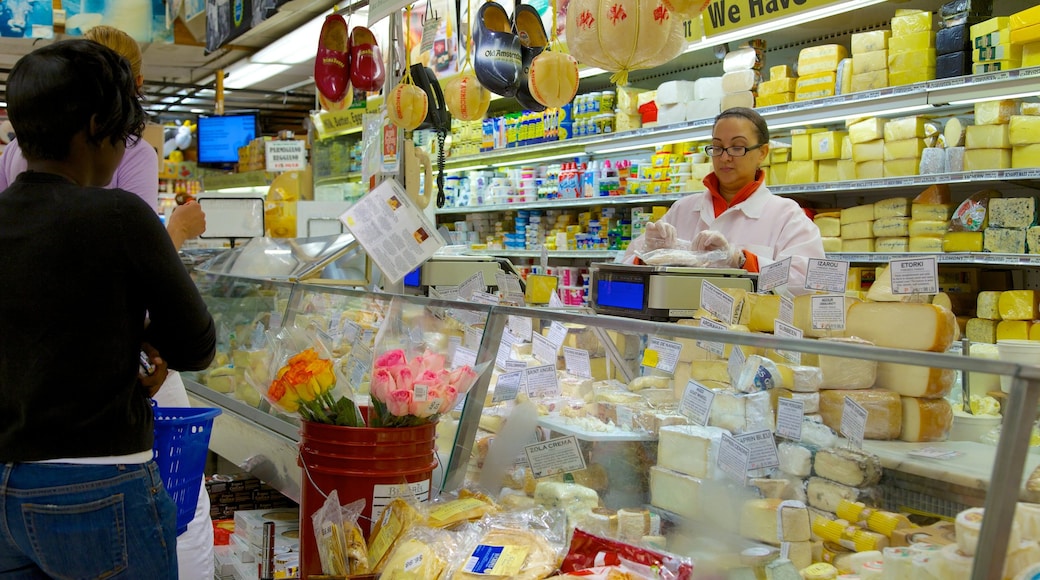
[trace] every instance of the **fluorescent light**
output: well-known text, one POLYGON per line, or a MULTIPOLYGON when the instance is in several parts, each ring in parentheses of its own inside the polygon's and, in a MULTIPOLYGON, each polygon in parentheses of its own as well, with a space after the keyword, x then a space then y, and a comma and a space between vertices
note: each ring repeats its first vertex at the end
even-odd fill
POLYGON ((1035 96, 1040 96, 1040 91, 1033 91, 1031 92, 1024 92, 1011 94, 993 95, 971 99, 954 101, 949 102, 949 105, 966 105, 996 100, 1015 99, 1030 97, 1035 96))
POLYGON ((250 61, 256 63, 279 64, 298 64, 314 57, 317 49, 317 40, 320 36, 321 29, 326 18, 326 13, 322 14, 304 24, 292 32, 267 46, 250 57, 250 61))
POLYGON ((579 70, 579 78, 586 78, 609 72, 603 69, 595 67, 587 67, 579 70))
POLYGON ((630 145, 599 149, 586 149, 591 154, 602 155, 616 153, 645 149, 648 150, 657 150, 658 145, 652 144, 636 144, 634 145, 630 145))
MULTIPOLYGON (((850 119, 864 117, 866 113, 846 113, 828 117, 808 120, 804 118, 798 119, 788 122, 779 123, 775 124, 769 123, 770 130, 797 127, 802 127, 807 125, 826 124, 841 122, 850 119)), ((886 116, 892 116, 917 111, 929 109, 933 109, 933 106, 925 104, 921 104, 891 109, 885 109, 876 113, 882 113, 886 116)))
POLYGON ((267 79, 283 72, 289 69, 291 65, 274 64, 248 63, 230 72, 224 83, 225 88, 232 89, 243 89, 259 83, 267 79))
POLYGON ((531 163, 535 163, 583 156, 583 155, 570 152, 572 153, 550 155, 538 157, 519 160, 514 160, 505 162, 495 163, 495 167, 502 167, 520 165, 531 163))
POLYGON ((477 165, 472 165, 460 167, 448 167, 444 170, 452 172, 458 172, 478 170, 485 169, 489 167, 487 164, 475 164, 477 165))

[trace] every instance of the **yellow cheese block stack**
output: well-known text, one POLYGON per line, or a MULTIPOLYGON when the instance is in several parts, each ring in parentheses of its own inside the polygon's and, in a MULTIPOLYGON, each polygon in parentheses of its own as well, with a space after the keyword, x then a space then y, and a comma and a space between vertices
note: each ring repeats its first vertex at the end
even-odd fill
POLYGON ((1014 198, 993 198, 989 200, 988 215, 988 227, 984 229, 983 250, 989 252, 1022 254, 1027 252, 1027 237, 1034 243, 1035 253, 1040 253, 1040 228, 1036 228, 1037 205, 1038 199, 1034 197, 1016 197, 1014 198))
POLYGON ((975 25, 971 27, 970 32, 973 41, 972 62, 972 73, 977 74, 1006 70, 1022 67, 1022 44, 1012 44, 1010 37, 1010 19, 1006 17, 996 17, 975 25))
POLYGON ((799 76, 795 84, 795 100, 800 101, 837 95, 839 63, 847 57, 847 50, 843 45, 829 44, 802 49, 799 54, 798 61, 798 72, 799 76))
POLYGON ((841 181, 843 178, 839 169, 839 161, 845 149, 852 149, 845 146, 847 139, 847 131, 822 131, 810 135, 811 158, 817 165, 817 177, 816 182, 830 182, 841 181))
POLYGON ((979 293, 976 309, 976 316, 967 322, 966 335, 972 342, 991 343, 1004 339, 1033 340, 1040 341, 1040 313, 1037 308, 1040 301, 1040 292, 1033 290, 1011 290, 1007 291, 984 291, 979 293))
POLYGON ((902 197, 881 200, 874 203, 874 211, 875 219, 872 228, 875 239, 875 252, 909 252, 909 233, 911 205, 911 199, 902 197))
MULTIPOLYGON (((1032 114, 1012 115, 1009 121, 1009 142, 1012 148, 1011 167, 1017 169, 1040 167, 1040 115, 1032 114)), ((1035 107, 1027 107, 1022 103, 1023 114, 1026 110, 1035 110, 1035 107)))
MULTIPOLYGON (((787 184, 804 184, 815 183, 819 181, 818 169, 819 163, 814 157, 813 149, 814 139, 821 148, 827 144, 820 144, 816 135, 826 132, 821 128, 804 128, 802 129, 793 129, 791 133, 792 145, 790 155, 790 160, 787 164, 785 182, 787 184)), ((833 149, 833 138, 828 146, 833 149)))
POLYGON ((819 229, 823 242, 825 252, 842 252, 841 231, 841 225, 840 212, 820 212, 814 218, 814 222, 819 229))
POLYGON ((777 65, 769 68, 769 80, 759 83, 756 102, 758 108, 786 103, 794 102, 797 77, 788 65, 777 65))
POLYGON ((887 30, 873 31, 853 34, 851 39, 852 65, 851 92, 877 89, 887 87, 889 83, 888 74, 888 48, 891 31, 887 30))
POLYGON ((933 28, 932 12, 919 10, 899 9, 891 21, 891 35, 888 45, 888 80, 890 86, 895 86, 916 83, 934 79, 936 62, 935 35, 933 28))
POLYGON ((964 171, 1006 169, 1011 167, 1012 150, 1010 140, 1010 119, 1018 113, 1018 101, 1011 99, 975 103, 974 124, 967 127, 965 137, 964 171))
POLYGON ((887 120, 877 117, 869 118, 847 122, 848 139, 851 144, 852 159, 855 164, 856 179, 874 179, 884 177, 884 127, 887 120))
MULTIPOLYGON (((919 174, 921 155, 926 146, 926 119, 922 116, 914 116, 890 120, 884 126, 883 167, 884 177, 900 177, 919 174)), ((936 133, 932 128, 932 134, 936 133)))
POLYGON ((1009 21, 1009 39, 1012 51, 1017 50, 1021 52, 1021 66, 1040 66, 1040 4, 1033 7, 1011 15, 1009 21))
POLYGON ((914 199, 911 206, 911 218, 908 228, 909 241, 908 248, 910 252, 942 252, 943 239, 949 224, 949 218, 953 208, 950 202, 950 191, 948 186, 944 184, 938 184, 929 187, 914 199))
POLYGON ((867 204, 843 209, 840 214, 842 252, 875 252, 875 243, 873 230, 874 220, 874 204, 867 204))

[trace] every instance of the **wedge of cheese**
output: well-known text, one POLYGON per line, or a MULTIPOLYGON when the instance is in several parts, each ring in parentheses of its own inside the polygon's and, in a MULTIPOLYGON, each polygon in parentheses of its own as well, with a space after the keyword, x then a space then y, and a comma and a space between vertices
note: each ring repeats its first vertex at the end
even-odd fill
POLYGON ((910 397, 902 397, 903 419, 900 440, 910 442, 933 442, 946 440, 953 423, 953 412, 949 402, 942 398, 934 399, 925 399, 910 397))
POLYGON ((875 383, 876 387, 890 390, 904 396, 912 397, 937 398, 946 396, 949 392, 956 377, 956 371, 951 369, 936 368, 887 362, 879 362, 877 366, 877 379, 875 383))
POLYGON ((882 467, 879 456, 860 449, 840 447, 836 448, 820 450, 814 460, 814 469, 816 474, 824 478, 853 487, 867 487, 875 485, 879 482, 882 474, 882 467))
POLYGON ((807 492, 809 505, 814 508, 832 513, 836 511, 842 500, 854 502, 868 497, 869 493, 863 490, 825 479, 821 477, 813 477, 808 480, 807 492))
POLYGON ((938 305, 896 302, 877 303, 867 302, 851 304, 847 312, 845 336, 862 338, 879 346, 902 349, 941 352, 946 351, 952 342, 956 331, 956 319, 952 312, 938 305))
POLYGON ((1009 290, 1000 293, 998 300, 998 310, 1000 318, 1004 320, 1034 320, 1040 317, 1040 292, 1033 290, 1009 290))
POLYGON ((698 478, 705 479, 716 477, 718 470, 717 463, 719 446, 723 434, 729 434, 723 428, 694 425, 676 425, 661 428, 658 437, 658 466, 698 478))
POLYGON ((658 466, 651 466, 650 471, 650 501, 652 505, 691 519, 697 519, 703 516, 701 497, 704 482, 700 479, 658 466))

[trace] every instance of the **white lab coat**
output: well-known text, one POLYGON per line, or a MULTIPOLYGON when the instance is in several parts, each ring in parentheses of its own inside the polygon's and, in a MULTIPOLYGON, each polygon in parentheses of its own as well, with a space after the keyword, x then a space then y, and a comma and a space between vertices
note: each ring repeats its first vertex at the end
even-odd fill
MULTIPOLYGON (((760 268, 788 257, 792 258, 787 289, 794 295, 808 292, 804 287, 808 258, 825 258, 820 231, 794 200, 773 195, 766 186, 762 185, 744 201, 727 209, 716 218, 711 196, 708 191, 687 196, 675 202, 661 220, 675 226, 678 239, 691 240, 698 233, 705 230, 720 231, 731 244, 756 254, 760 268)), ((624 263, 633 263, 635 258, 634 250, 642 246, 642 235, 631 243, 623 259, 624 263)))

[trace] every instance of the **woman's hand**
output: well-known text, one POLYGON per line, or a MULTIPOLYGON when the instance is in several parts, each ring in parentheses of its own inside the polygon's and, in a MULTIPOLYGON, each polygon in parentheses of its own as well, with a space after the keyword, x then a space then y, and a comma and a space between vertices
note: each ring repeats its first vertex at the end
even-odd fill
POLYGON ((198 203, 194 201, 189 201, 183 205, 177 206, 170 216, 167 227, 168 232, 174 244, 175 248, 179 250, 184 241, 188 239, 193 239, 205 232, 206 226, 205 215, 198 203))
POLYGON ((644 235, 644 248, 647 252, 656 250, 675 247, 677 239, 677 232, 675 227, 668 223, 662 222, 648 222, 644 235))
POLYGON ((168 367, 166 361, 162 359, 157 350, 148 343, 143 343, 141 349, 142 353, 147 356, 148 360, 152 367, 152 371, 149 373, 142 368, 139 372, 138 377, 138 381, 148 395, 148 397, 153 397, 160 389, 167 377, 168 373, 168 367))
POLYGON ((706 252, 715 251, 721 251, 725 252, 727 256, 723 265, 734 268, 740 268, 743 264, 744 259, 743 251, 737 247, 730 244, 724 235, 720 232, 713 230, 705 230, 698 233, 692 241, 694 251, 702 251, 706 252))

